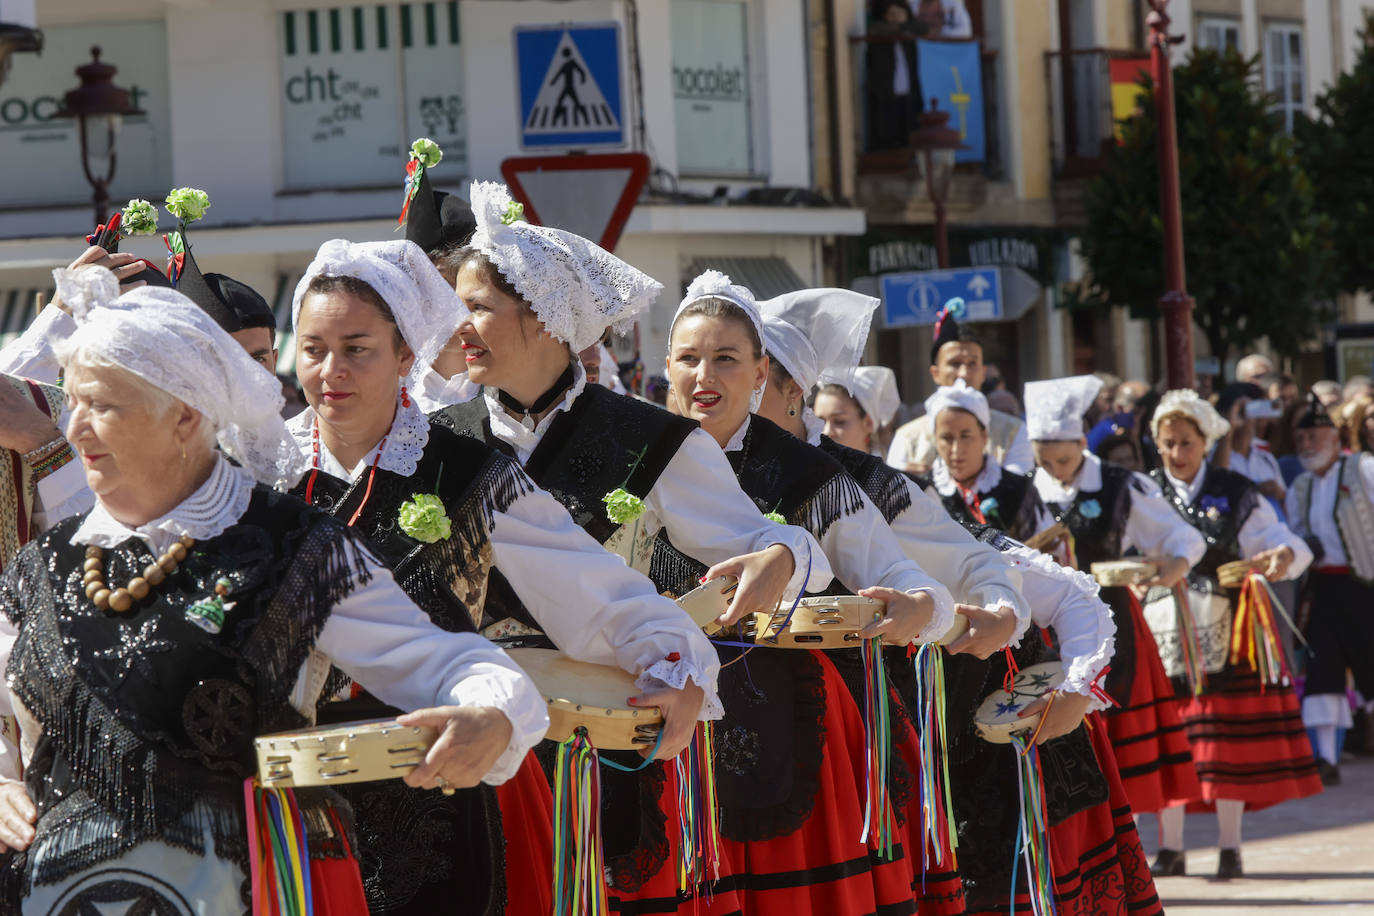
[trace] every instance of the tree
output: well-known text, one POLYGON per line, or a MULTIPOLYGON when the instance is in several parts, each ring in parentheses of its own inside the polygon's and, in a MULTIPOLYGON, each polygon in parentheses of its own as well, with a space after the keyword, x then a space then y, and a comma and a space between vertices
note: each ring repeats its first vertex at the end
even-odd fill
MULTIPOLYGON (((1199 50, 1174 71, 1183 231, 1188 290, 1196 302, 1194 318, 1218 359, 1267 335, 1276 350, 1291 354, 1314 333, 1331 290, 1331 247, 1327 225, 1315 207, 1312 183, 1301 168, 1291 139, 1268 110, 1273 100, 1255 87, 1256 59, 1199 50)), ((1144 78, 1142 112, 1123 122, 1121 141, 1109 153, 1104 170, 1087 191, 1088 226, 1081 240, 1090 278, 1077 297, 1079 306, 1128 305, 1137 317, 1156 318, 1164 281, 1153 86, 1144 78)))
POLYGON ((1319 209, 1332 221, 1335 256, 1334 271, 1340 289, 1353 294, 1361 289, 1374 291, 1374 50, 1369 43, 1374 37, 1374 17, 1367 18, 1362 48, 1352 72, 1341 74, 1331 88, 1315 102, 1319 114, 1315 121, 1300 119, 1295 128, 1302 164, 1313 180, 1319 209))

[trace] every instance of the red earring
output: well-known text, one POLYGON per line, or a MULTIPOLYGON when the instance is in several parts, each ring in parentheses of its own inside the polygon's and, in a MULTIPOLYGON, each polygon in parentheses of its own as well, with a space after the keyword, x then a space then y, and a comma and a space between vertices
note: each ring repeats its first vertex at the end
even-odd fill
POLYGON ((403 407, 410 407, 411 403, 408 397, 406 386, 402 384, 401 391, 401 402, 403 407))

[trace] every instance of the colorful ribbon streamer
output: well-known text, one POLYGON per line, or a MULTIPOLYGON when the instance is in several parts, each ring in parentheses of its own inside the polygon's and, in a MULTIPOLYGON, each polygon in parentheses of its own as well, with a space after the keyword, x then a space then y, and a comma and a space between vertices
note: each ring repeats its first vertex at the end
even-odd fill
POLYGON ((693 892, 705 883, 707 900, 711 895, 711 883, 719 878, 720 845, 719 820, 714 771, 714 726, 711 721, 699 722, 692 743, 675 760, 678 787, 679 835, 678 887, 680 892, 693 892))
POLYGON ((1277 627, 1275 608, 1282 608, 1263 574, 1257 570, 1251 570, 1244 581, 1237 604, 1230 649, 1230 662, 1234 667, 1244 658, 1259 677, 1261 693, 1265 692, 1267 684, 1291 684, 1291 677, 1277 627))
POLYGON ((896 827, 888 779, 891 750, 891 736, 889 713, 889 698, 880 636, 863 641, 861 648, 864 672, 864 707, 866 778, 866 794, 864 822, 860 842, 867 843, 871 834, 874 847, 881 857, 891 859, 894 853, 896 827))
POLYGON ((957 868, 957 835, 950 793, 943 657, 943 650, 938 644, 926 643, 914 652, 914 660, 917 688, 917 705, 921 718, 917 728, 921 770, 918 776, 921 799, 922 835, 926 837, 923 873, 931 870, 930 854, 933 849, 934 865, 944 865, 944 849, 950 849, 952 867, 957 868))
POLYGON ((247 819, 253 916, 310 916, 314 911, 306 827, 294 794, 290 789, 263 788, 250 778, 244 782, 245 811, 247 819))
MULTIPOLYGON (((1029 885, 1028 890, 1033 916, 1051 916, 1056 913, 1051 855, 1048 833, 1048 822, 1042 773, 1037 746, 1031 736, 1012 735, 1012 745, 1016 751, 1017 781, 1019 793, 1020 813, 1016 856, 1024 863, 1029 885)), ((1019 869, 1014 857, 1010 912, 1016 912, 1016 886, 1019 869)))
POLYGON ((606 916, 609 912, 599 820, 600 808, 600 790, 598 757, 583 728, 578 728, 568 739, 558 744, 554 772, 554 916, 606 916))

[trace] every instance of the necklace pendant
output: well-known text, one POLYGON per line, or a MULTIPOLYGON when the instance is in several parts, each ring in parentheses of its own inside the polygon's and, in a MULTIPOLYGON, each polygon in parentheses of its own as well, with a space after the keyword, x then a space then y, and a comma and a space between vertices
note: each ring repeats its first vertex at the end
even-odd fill
POLYGON ((527 414, 520 420, 520 425, 525 429, 530 432, 534 431, 536 424, 532 417, 527 414))

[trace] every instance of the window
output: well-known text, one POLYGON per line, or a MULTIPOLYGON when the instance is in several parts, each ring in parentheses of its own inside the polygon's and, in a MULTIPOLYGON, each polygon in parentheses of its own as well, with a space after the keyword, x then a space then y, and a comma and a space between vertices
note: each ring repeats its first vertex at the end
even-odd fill
POLYGON ((671 0, 672 59, 678 170, 681 175, 722 176, 747 176, 753 171, 751 94, 748 49, 748 7, 742 0, 671 0))
POLYGON ((1202 17, 1199 22, 1197 44, 1199 48, 1223 52, 1230 50, 1242 53, 1239 21, 1222 17, 1202 17))
POLYGON ((292 189, 400 186, 408 144, 416 137, 431 137, 444 149, 444 160, 430 173, 436 182, 451 182, 467 176, 466 133, 458 3, 450 0, 287 11, 281 14, 281 80, 285 185, 292 189))
POLYGON ((1297 25, 1276 24, 1265 27, 1264 66, 1265 89, 1276 98, 1271 110, 1282 119, 1284 129, 1289 132, 1293 130, 1294 117, 1304 112, 1305 80, 1301 27, 1297 25))

